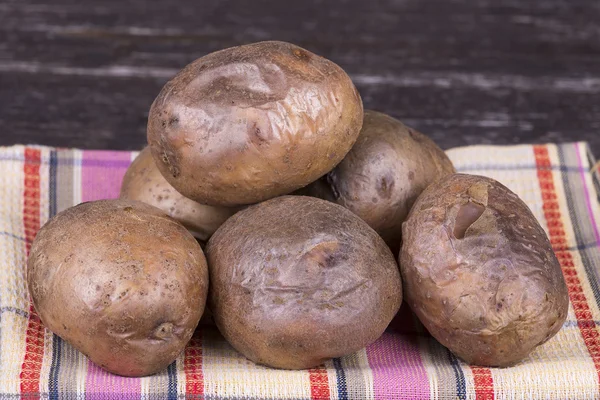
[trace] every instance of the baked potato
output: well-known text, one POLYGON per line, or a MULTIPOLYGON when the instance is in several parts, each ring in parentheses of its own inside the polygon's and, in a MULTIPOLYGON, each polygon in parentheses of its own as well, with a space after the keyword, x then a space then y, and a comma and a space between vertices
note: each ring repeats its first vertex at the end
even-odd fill
POLYGON ((208 288, 208 271, 204 254, 193 236, 180 224, 157 208, 138 201, 122 200, 103 200, 84 203, 61 212, 47 222, 41 229, 33 242, 27 265, 27 283, 36 311, 45 326, 71 344, 101 367, 112 373, 127 376, 146 376, 162 370, 175 360, 190 339, 204 310, 208 288))
POLYGON ((402 290, 399 270, 392 254, 381 238, 361 219, 343 207, 320 199, 300 196, 283 196, 257 204, 241 211, 226 221, 208 241, 207 252, 211 279, 209 302, 217 327, 233 347, 254 362, 277 368, 298 369, 314 367, 333 357, 339 357, 357 351, 379 338, 399 308, 402 300, 402 290))
POLYGON ((569 297, 559 262, 543 229, 525 203, 514 193, 497 181, 485 177, 461 174, 453 174, 428 187, 416 201, 403 227, 403 242, 400 259, 406 301, 430 333, 442 344, 468 363, 485 366, 504 367, 517 363, 559 331, 567 316, 569 297))
POLYGON ((362 124, 363 110, 360 96, 348 75, 337 65, 302 48, 285 42, 269 41, 229 48, 201 57, 187 66, 166 84, 151 106, 148 120, 147 139, 158 168, 170 184, 183 195, 202 204, 228 206, 251 204, 291 192, 319 178, 341 161, 356 140, 362 124))

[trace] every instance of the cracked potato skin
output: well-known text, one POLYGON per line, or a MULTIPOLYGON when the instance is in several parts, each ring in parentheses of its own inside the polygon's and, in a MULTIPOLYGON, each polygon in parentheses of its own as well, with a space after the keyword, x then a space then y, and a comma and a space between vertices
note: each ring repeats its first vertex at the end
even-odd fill
POLYGON ((185 196, 203 204, 229 206, 251 204, 291 192, 310 183, 329 171, 346 155, 358 136, 363 120, 362 100, 348 75, 336 64, 299 47, 285 42, 267 41, 230 48, 215 52, 198 59, 187 66, 165 85, 151 107, 148 120, 147 139, 158 168, 173 187, 185 196))
POLYGON ((198 239, 205 242, 225 220, 238 211, 238 208, 228 207, 215 207, 198 203, 185 197, 175 190, 165 179, 156 166, 149 147, 145 147, 132 163, 126 172, 121 185, 120 198, 141 201, 161 209, 170 216, 181 223, 198 239))
POLYGON ((334 169, 317 181, 296 193, 322 198, 344 206, 360 217, 379 233, 397 256, 400 247, 402 230, 402 223, 406 218, 412 205, 421 192, 431 183, 455 172, 452 162, 440 148, 429 138, 388 115, 375 111, 365 110, 362 129, 356 142, 348 154, 334 169))
POLYGON ((179 355, 193 334, 204 309, 208 288, 208 272, 205 257, 198 243, 183 226, 156 208, 141 202, 126 200, 103 200, 81 204, 63 211, 48 221, 37 234, 28 259, 27 280, 35 308, 45 326, 71 344, 97 364, 108 371, 122 376, 140 376, 151 375, 164 369, 179 355))
POLYGON ((218 328, 232 346, 252 361, 272 367, 288 369, 302 369, 316 366, 331 358, 338 357, 357 351, 379 338, 399 308, 402 300, 402 287, 398 267, 391 252, 380 237, 359 218, 341 206, 315 198, 299 196, 284 196, 267 201, 240 211, 221 226, 209 241, 207 248, 211 282, 209 300, 218 328))
POLYGON ((499 367, 510 366, 522 360, 535 348, 556 334, 566 319, 569 299, 567 289, 560 266, 545 232, 524 202, 502 184, 490 178, 463 174, 454 174, 427 188, 415 203, 403 228, 403 242, 400 259, 406 301, 424 325, 435 338, 455 354, 470 364, 499 367))

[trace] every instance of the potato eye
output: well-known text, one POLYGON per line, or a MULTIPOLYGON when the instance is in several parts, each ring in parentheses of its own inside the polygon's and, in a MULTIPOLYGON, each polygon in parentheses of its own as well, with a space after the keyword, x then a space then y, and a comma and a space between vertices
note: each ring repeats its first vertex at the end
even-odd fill
POLYGON ((173 334, 173 324, 169 322, 167 322, 160 324, 155 330, 155 336, 161 339, 166 339, 172 336, 173 334))

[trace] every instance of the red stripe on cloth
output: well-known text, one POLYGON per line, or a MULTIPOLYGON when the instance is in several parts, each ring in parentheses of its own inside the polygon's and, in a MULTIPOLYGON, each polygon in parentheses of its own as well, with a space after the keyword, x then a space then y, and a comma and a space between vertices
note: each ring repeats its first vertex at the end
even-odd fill
POLYGON ((330 400, 330 390, 328 377, 327 370, 322 367, 316 367, 318 368, 308 369, 311 395, 311 400, 330 400))
POLYGON ((480 367, 470 367, 473 375, 476 400, 494 400, 494 384, 493 379, 490 368, 480 367))
POLYGON ((200 334, 195 334, 185 348, 184 359, 184 371, 186 379, 186 396, 193 398, 204 398, 204 378, 203 373, 202 340, 200 334))
POLYGON ((600 335, 595 323, 586 297, 583 291, 580 278, 578 278, 572 254, 567 248, 567 242, 559 206, 556 196, 556 191, 550 166, 550 160, 547 147, 543 145, 538 145, 533 147, 536 161, 538 179, 542 193, 544 214, 548 225, 551 244, 560 264, 568 287, 569 297, 575 313, 579 329, 589 353, 593 361, 600 383, 600 335))
MULTIPOLYGON (((44 328, 31 302, 30 302, 28 323, 26 332, 25 353, 19 377, 21 398, 34 399, 39 399, 39 391, 40 375, 44 352, 44 328)), ((31 244, 40 227, 40 174, 41 152, 35 149, 25 148, 24 155, 24 181, 23 222, 25 238, 26 254, 29 255, 31 244)))

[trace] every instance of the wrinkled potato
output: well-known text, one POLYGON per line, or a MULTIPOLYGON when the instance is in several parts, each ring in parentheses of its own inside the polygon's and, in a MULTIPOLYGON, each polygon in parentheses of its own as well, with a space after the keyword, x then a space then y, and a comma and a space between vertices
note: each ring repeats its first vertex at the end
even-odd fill
POLYGON ((34 305, 44 325, 86 355, 95 363, 110 372, 126 376, 141 376, 153 374, 167 367, 181 352, 191 337, 204 310, 208 288, 208 273, 205 257, 194 237, 180 224, 156 208, 141 202, 126 200, 103 200, 84 203, 61 212, 46 223, 38 233, 32 246, 27 266, 27 282, 34 305))
POLYGON ((185 197, 175 190, 165 179, 157 168, 152 157, 149 147, 145 147, 129 167, 123 179, 120 194, 121 198, 141 201, 159 208, 184 225, 196 237, 202 241, 206 241, 224 221, 236 212, 238 208, 208 206, 196 202, 185 197))
POLYGON ((342 207, 316 198, 297 196, 283 196, 264 202, 241 211, 226 221, 209 240, 207 248, 211 281, 209 301, 218 328, 232 346, 252 361, 277 368, 298 369, 314 367, 333 357, 338 357, 357 351, 379 338, 400 307, 402 292, 399 270, 392 254, 381 238, 361 219, 342 207))
POLYGON ((360 95, 346 73, 334 63, 289 43, 269 41, 230 48, 209 54, 191 63, 166 84, 151 106, 146 135, 158 168, 173 187, 185 196, 203 204, 229 206, 251 204, 293 191, 319 178, 341 161, 356 140, 362 124, 363 109, 360 95))
POLYGON ((401 240, 402 224, 419 194, 431 183, 456 171, 447 156, 431 139, 385 114, 368 110, 364 114, 364 122, 358 139, 351 150, 337 167, 317 181, 295 193, 322 198, 342 205, 358 215, 380 234, 394 253, 398 254, 401 240))
POLYGON ((420 320, 436 339, 469 364, 500 367, 513 365, 523 359, 537 346, 543 343, 557 333, 566 319, 568 307, 568 292, 559 264, 544 231, 524 202, 502 184, 490 178, 461 174, 454 174, 427 188, 415 203, 403 227, 403 241, 400 260, 406 300, 420 320))

